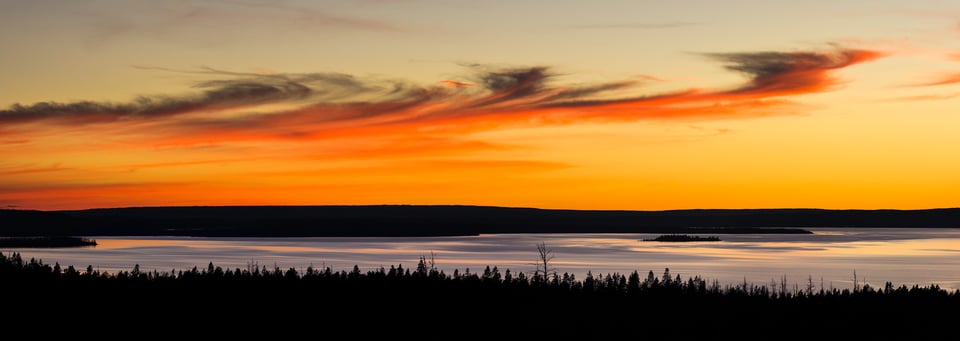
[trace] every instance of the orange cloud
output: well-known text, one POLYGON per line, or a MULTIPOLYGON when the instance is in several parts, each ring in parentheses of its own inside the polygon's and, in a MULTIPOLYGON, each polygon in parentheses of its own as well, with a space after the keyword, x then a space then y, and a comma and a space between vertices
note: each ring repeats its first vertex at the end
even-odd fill
POLYGON ((468 87, 476 85, 474 84, 464 82, 460 82, 451 80, 443 80, 438 83, 445 85, 455 87, 468 87))
POLYGON ((751 77, 750 83, 731 92, 736 93, 755 94, 767 97, 775 95, 785 95, 818 92, 826 90, 837 83, 831 76, 831 71, 864 62, 871 61, 884 56, 884 54, 876 51, 862 50, 840 50, 826 53, 822 52, 773 52, 708 54, 707 56, 726 62, 728 69, 744 73, 751 77))
MULTIPOLYGON (((276 139, 306 139, 377 134, 408 133, 414 131, 447 129, 453 121, 463 129, 495 129, 503 125, 564 124, 583 121, 621 121, 696 117, 723 118, 721 107, 766 107, 779 102, 767 100, 776 97, 825 91, 838 84, 831 71, 882 57, 881 52, 843 49, 829 52, 773 52, 706 54, 708 58, 723 61, 728 69, 746 74, 750 78, 746 83, 730 90, 712 91, 694 89, 672 93, 610 98, 610 92, 628 90, 635 82, 626 81, 586 86, 558 86, 551 83, 552 74, 547 67, 499 70, 478 75, 479 91, 453 92, 441 87, 414 87, 401 83, 371 84, 343 74, 278 75, 236 74, 213 70, 208 73, 239 78, 204 82, 197 86, 210 89, 198 96, 179 98, 170 97, 140 98, 130 103, 118 104, 92 102, 17 104, 0 112, 0 126, 8 127, 31 122, 56 122, 76 126, 110 123, 162 139, 191 143, 215 141, 276 139), (289 101, 316 101, 299 109, 228 116, 201 114, 206 111, 242 110, 264 104, 289 101), (333 99, 328 97, 331 92, 346 94, 333 99), (359 99, 343 102, 336 99, 345 97, 359 99)), ((464 87, 470 83, 443 80, 443 84, 464 87)), ((938 83, 957 81, 953 78, 938 83)))
POLYGON ((945 100, 960 97, 960 93, 953 93, 955 94, 937 95, 926 95, 908 96, 898 97, 891 100, 898 101, 918 101, 941 100, 945 100))
POLYGON ((960 83, 960 73, 956 73, 958 74, 953 74, 944 76, 934 81, 919 84, 918 86, 931 86, 948 85, 953 84, 960 83))
POLYGON ((0 167, 0 175, 13 175, 24 174, 37 173, 54 172, 68 170, 68 168, 63 168, 60 163, 49 166, 41 166, 39 167, 31 165, 19 166, 12 166, 0 167))
POLYGON ((729 90, 713 91, 694 89, 669 93, 633 97, 605 98, 607 93, 629 89, 635 83, 627 81, 576 87, 555 86, 548 82, 551 76, 548 68, 510 69, 481 74, 479 83, 485 91, 469 93, 452 93, 440 88, 424 88, 396 99, 377 102, 356 102, 340 104, 321 103, 290 111, 243 118, 179 122, 180 127, 187 130, 199 128, 221 138, 284 139, 304 139, 355 136, 382 136, 410 134, 418 132, 465 132, 496 129, 504 126, 566 124, 591 121, 595 122, 701 118, 710 119, 771 115, 773 107, 790 104, 781 97, 826 91, 840 83, 832 74, 834 70, 882 57, 880 52, 860 50, 840 50, 824 52, 713 54, 708 57, 726 62, 729 69, 742 72, 751 77, 747 83, 729 90))
POLYGON ((41 184, 25 184, 0 188, 0 203, 30 209, 63 209, 76 208, 160 205, 171 202, 184 202, 183 194, 203 187, 186 184, 145 182, 143 183, 107 183, 41 184))
MULTIPOLYGON (((790 114, 800 107, 789 96, 833 90, 842 84, 834 71, 884 56, 880 52, 863 50, 839 49, 813 52, 772 52, 705 54, 708 59, 722 62, 727 69, 744 74, 748 79, 727 89, 692 88, 660 93, 638 93, 636 79, 584 85, 560 85, 549 67, 479 70, 465 82, 447 80, 426 87, 405 82, 368 80, 342 74, 254 74, 205 69, 193 72, 219 78, 194 85, 201 93, 187 96, 144 96, 125 103, 92 102, 16 104, 0 112, 0 142, 9 148, 0 149, 0 157, 19 155, 19 163, 55 166, 22 166, 0 170, 14 186, 1 186, 0 203, 9 202, 26 207, 74 207, 96 201, 98 206, 112 206, 134 196, 123 205, 207 202, 203 195, 221 198, 217 203, 265 203, 245 196, 269 186, 271 199, 283 200, 285 192, 305 204, 314 192, 310 185, 348 197, 357 195, 356 185, 374 189, 385 175, 411 181, 424 174, 435 176, 455 174, 465 179, 560 170, 577 166, 548 160, 529 160, 529 154, 515 154, 524 147, 485 140, 478 133, 513 128, 567 125, 592 122, 632 122, 646 120, 715 120, 790 114), (82 159, 72 149, 95 155, 124 154, 110 159, 84 158, 82 167, 61 159, 82 159), (42 163, 25 157, 25 150, 53 155, 42 163), (257 174, 294 178, 263 185, 257 174), (337 163, 318 172, 312 168, 318 160, 337 163), (137 149, 154 152, 148 160, 136 154, 137 149), (338 180, 352 177, 360 185, 340 184, 338 180), (106 185, 102 182, 125 180, 129 183, 106 185), (159 179, 177 169, 177 177, 159 179), (205 193, 196 199, 184 193, 205 193), (304 187, 292 186, 294 179, 304 187), (126 170, 142 170, 131 175, 126 170)), ((422 178, 418 184, 440 192, 446 183, 422 178)), ((399 191, 400 183, 383 185, 399 191)))
POLYGON ((667 82, 668 80, 649 75, 641 75, 643 74, 635 76, 635 77, 641 79, 649 81, 658 82, 667 82))

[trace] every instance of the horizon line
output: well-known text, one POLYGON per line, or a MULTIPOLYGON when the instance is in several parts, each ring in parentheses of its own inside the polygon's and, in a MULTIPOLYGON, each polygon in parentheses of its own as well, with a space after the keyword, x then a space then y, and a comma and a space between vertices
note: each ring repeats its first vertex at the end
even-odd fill
POLYGON ((0 210, 11 211, 67 212, 74 211, 129 209, 154 208, 209 208, 270 207, 274 208, 287 207, 410 207, 463 207, 542 210, 547 211, 583 211, 606 212, 660 212, 683 211, 761 211, 794 210, 846 211, 926 211, 960 209, 960 206, 952 207, 937 207, 908 209, 896 208, 828 208, 806 207, 777 207, 755 208, 688 208, 666 209, 589 209, 567 208, 549 208, 529 206, 509 206, 465 204, 311 204, 294 204, 288 205, 267 204, 263 205, 172 205, 96 207, 73 209, 36 209, 13 207, 0 207, 0 210))

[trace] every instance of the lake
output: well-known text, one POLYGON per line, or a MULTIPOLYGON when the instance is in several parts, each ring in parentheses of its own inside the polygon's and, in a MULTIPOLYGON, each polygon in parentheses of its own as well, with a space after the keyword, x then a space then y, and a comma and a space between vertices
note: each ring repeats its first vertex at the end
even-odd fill
POLYGON ((643 277, 651 270, 659 277, 667 267, 673 276, 680 275, 685 279, 696 275, 725 284, 748 282, 767 285, 786 276, 789 284, 804 288, 811 279, 816 287, 852 288, 855 272, 859 282, 880 288, 888 281, 909 286, 937 284, 949 290, 960 289, 960 229, 832 228, 810 228, 815 234, 801 235, 763 234, 717 235, 721 242, 651 242, 642 239, 655 238, 657 234, 499 234, 454 237, 260 238, 130 237, 93 237, 100 245, 90 248, 0 250, 5 253, 20 252, 24 258, 37 258, 51 264, 58 262, 64 267, 72 265, 82 271, 89 264, 102 271, 131 270, 136 263, 145 271, 187 270, 195 266, 203 268, 210 262, 222 267, 246 269, 250 264, 302 270, 309 266, 348 270, 357 264, 363 271, 400 264, 407 268, 415 268, 419 257, 434 253, 437 266, 450 274, 455 269, 482 272, 487 265, 505 270, 532 272, 537 255, 536 243, 544 242, 554 253, 553 265, 560 273, 569 272, 582 280, 588 270, 596 274, 640 272, 643 277))

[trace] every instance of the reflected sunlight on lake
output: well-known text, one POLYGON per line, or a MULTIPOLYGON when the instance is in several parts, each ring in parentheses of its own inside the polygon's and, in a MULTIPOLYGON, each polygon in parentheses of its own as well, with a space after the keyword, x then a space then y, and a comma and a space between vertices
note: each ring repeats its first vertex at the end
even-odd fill
POLYGON ((204 267, 210 262, 225 268, 245 268, 253 262, 260 266, 304 269, 309 266, 346 270, 356 265, 366 270, 400 264, 408 268, 415 267, 419 258, 435 252, 437 265, 449 273, 455 270, 477 272, 488 266, 527 272, 532 271, 536 253, 535 243, 545 242, 555 255, 554 265, 560 273, 567 272, 582 280, 588 270, 596 274, 654 271, 658 276, 666 269, 685 278, 696 275, 725 284, 748 282, 765 285, 786 275, 788 282, 804 287, 810 278, 818 288, 822 280, 824 287, 851 288, 855 270, 859 281, 882 287, 885 281, 909 285, 937 284, 950 290, 960 288, 960 229, 811 228, 813 235, 755 234, 719 235, 721 242, 663 242, 641 241, 655 234, 505 234, 451 237, 247 238, 149 237, 93 237, 100 244, 94 248, 84 248, 1 250, 6 253, 17 250, 26 258, 37 258, 51 264, 55 262, 80 268, 92 265, 102 271, 131 270, 136 263, 144 270, 168 271, 204 267))

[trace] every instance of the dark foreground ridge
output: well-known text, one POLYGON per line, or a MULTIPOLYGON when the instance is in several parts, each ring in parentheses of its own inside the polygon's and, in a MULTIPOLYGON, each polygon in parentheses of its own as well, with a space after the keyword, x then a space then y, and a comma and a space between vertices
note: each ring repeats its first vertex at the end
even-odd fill
POLYGON ((802 229, 808 227, 960 227, 960 209, 902 210, 842 210, 796 209, 630 211, 566 210, 475 206, 429 206, 381 205, 377 206, 243 206, 119 208, 61 211, 0 210, 0 235, 13 236, 42 235, 108 236, 113 235, 140 236, 149 235, 212 236, 268 236, 287 237, 310 236, 438 236, 504 233, 736 233, 810 233, 802 229))
POLYGON ((397 335, 426 334, 416 339, 474 339, 458 335, 477 333, 499 335, 498 339, 562 336, 556 339, 605 339, 609 336, 628 336, 633 339, 667 335, 687 339, 775 339, 785 335, 788 340, 833 339, 840 335, 855 335, 855 339, 926 339, 937 336, 951 340, 960 311, 960 291, 947 291, 935 285, 910 287, 886 283, 882 288, 863 284, 842 290, 823 287, 810 280, 798 287, 783 281, 769 286, 748 284, 722 285, 697 277, 683 278, 664 269, 663 273, 589 274, 582 280, 570 275, 539 272, 530 275, 487 267, 481 271, 457 270, 450 274, 437 270, 423 257, 416 267, 391 266, 363 272, 355 266, 351 271, 334 271, 330 268, 284 269, 251 264, 244 269, 224 269, 211 263, 206 268, 165 272, 134 267, 130 272, 102 273, 90 266, 78 269, 0 253, 0 290, 9 296, 4 302, 5 322, 14 326, 21 319, 64 328, 73 322, 85 328, 101 324, 141 328, 145 325, 187 325, 229 321, 235 323, 214 329, 219 334, 267 329, 272 337, 307 330, 369 337, 387 335, 392 339, 408 339, 397 335))

